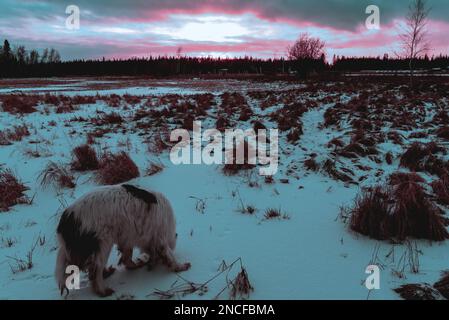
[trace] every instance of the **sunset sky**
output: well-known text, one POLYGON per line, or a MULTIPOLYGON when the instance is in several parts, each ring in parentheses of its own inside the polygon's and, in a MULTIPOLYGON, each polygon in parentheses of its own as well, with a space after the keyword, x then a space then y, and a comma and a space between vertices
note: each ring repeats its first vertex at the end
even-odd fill
MULTIPOLYGON (((234 57, 248 55, 266 58, 285 56, 287 45, 293 42, 301 32, 308 32, 325 40, 328 60, 334 55, 375 55, 392 54, 399 51, 398 33, 409 4, 409 0, 256 0, 145 0, 126 1, 112 0, 35 1, 29 0, 0 0, 0 39, 8 38, 12 45, 23 44, 28 48, 54 47, 59 50, 63 59, 86 58, 123 58, 136 56, 175 55, 178 48, 182 46, 182 54, 192 56, 234 57), (378 5, 381 11, 381 30, 368 30, 365 26, 366 15, 365 10, 369 4, 378 5), (79 30, 68 30, 65 26, 67 5, 77 5, 81 12, 79 30)), ((432 8, 428 28, 433 50, 429 54, 449 53, 449 5, 447 0, 429 0, 428 4, 432 8)))

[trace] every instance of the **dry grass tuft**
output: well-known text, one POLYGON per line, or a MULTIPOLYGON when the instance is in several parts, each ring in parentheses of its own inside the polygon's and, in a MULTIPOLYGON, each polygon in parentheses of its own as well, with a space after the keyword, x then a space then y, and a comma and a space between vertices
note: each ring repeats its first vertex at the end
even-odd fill
POLYGON ((354 206, 351 211, 351 219, 350 228, 355 231, 362 234, 378 240, 395 239, 400 241, 404 241, 408 238, 425 239, 437 241, 442 241, 449 238, 449 234, 445 226, 445 221, 442 216, 442 212, 434 203, 430 201, 424 189, 418 182, 422 180, 419 176, 411 174, 407 175, 402 175, 396 174, 390 178, 390 182, 394 186, 378 186, 371 190, 365 192, 356 198, 354 206))
POLYGON ((47 165, 45 169, 40 173, 39 177, 41 186, 46 187, 52 184, 60 188, 74 188, 76 185, 74 181, 74 178, 66 168, 60 164, 50 161, 47 165))
POLYGON ((38 105, 39 99, 36 95, 14 94, 8 94, 0 96, 0 101, 2 102, 2 106, 3 110, 12 114, 25 114, 32 113, 36 111, 36 106, 38 105))
POLYGON ((442 277, 439 281, 434 284, 434 288, 438 290, 444 298, 449 299, 449 271, 445 271, 447 272, 443 272, 442 277))
POLYGON ((84 144, 74 148, 72 152, 73 156, 73 160, 71 166, 73 170, 80 171, 84 171, 95 170, 99 168, 99 162, 96 151, 88 144, 84 144))
POLYGON ((440 294, 428 284, 407 284, 393 290, 397 293, 405 300, 437 300, 440 294))
POLYGON ((154 175, 163 171, 164 167, 164 165, 160 163, 152 162, 150 162, 149 166, 146 171, 146 175, 149 176, 150 176, 154 175))
POLYGON ((102 156, 100 160, 100 167, 97 173, 97 180, 101 183, 107 185, 117 184, 125 182, 135 178, 139 177, 139 171, 137 166, 129 156, 127 153, 123 151, 117 154, 107 153, 102 156))
POLYGON ((29 190, 14 174, 11 170, 8 169, 0 171, 0 212, 9 211, 10 207, 11 207, 17 204, 22 204, 30 202, 28 198, 24 193, 25 191, 29 190))
POLYGON ((232 150, 228 150, 227 154, 225 155, 226 159, 226 163, 223 168, 223 173, 226 175, 234 175, 238 174, 242 170, 249 170, 255 167, 255 162, 256 150, 245 140, 244 142, 237 145, 235 143, 232 150), (239 159, 238 158, 238 151, 243 155, 243 159, 241 159, 243 163, 237 163, 239 159), (251 157, 253 154, 254 158, 251 157))
POLYGON ((248 298, 250 294, 254 289, 250 282, 248 274, 245 268, 241 266, 241 270, 233 281, 230 283, 231 289, 230 295, 232 299, 239 299, 248 298))

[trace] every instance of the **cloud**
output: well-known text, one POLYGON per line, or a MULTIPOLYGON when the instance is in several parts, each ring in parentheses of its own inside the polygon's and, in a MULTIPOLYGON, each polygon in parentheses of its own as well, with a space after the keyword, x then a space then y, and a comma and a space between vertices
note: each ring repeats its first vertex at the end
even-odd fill
MULTIPOLYGON (((77 31, 65 30, 65 9, 68 2, 60 0, 33 1, 29 0, 2 0, 0 4, 0 37, 7 37, 14 43, 24 44, 30 47, 52 46, 60 50, 64 58, 85 58, 103 56, 130 56, 154 54, 174 54, 177 47, 183 47, 185 54, 209 54, 234 56, 251 55, 266 57, 284 54, 286 46, 297 38, 300 32, 308 32, 325 40, 327 44, 328 54, 363 55, 376 55, 391 51, 398 46, 397 22, 406 15, 409 0, 347 0, 343 1, 333 0, 193 0, 77 0, 73 2, 81 9, 81 29, 77 31), (365 8, 372 4, 379 5, 381 12, 381 31, 371 32, 364 28, 365 8)), ((429 30, 435 45, 435 53, 448 53, 449 41, 446 35, 449 30, 449 7, 444 0, 428 0, 432 9, 429 30)))

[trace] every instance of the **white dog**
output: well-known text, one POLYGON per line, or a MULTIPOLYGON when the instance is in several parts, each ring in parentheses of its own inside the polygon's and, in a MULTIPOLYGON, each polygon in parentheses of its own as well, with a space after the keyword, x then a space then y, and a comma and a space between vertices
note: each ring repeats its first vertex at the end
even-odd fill
POLYGON ((168 200, 160 193, 144 190, 131 185, 124 184, 99 188, 83 196, 66 209, 62 215, 57 230, 58 240, 60 245, 56 265, 56 277, 61 294, 67 289, 65 283, 67 276, 65 272, 68 265, 76 265, 81 270, 88 272, 92 287, 95 293, 102 297, 111 295, 114 291, 104 286, 104 278, 112 274, 115 269, 111 268, 105 269, 113 244, 116 244, 121 254, 120 263, 124 264, 128 270, 140 267, 143 263, 137 264, 132 261, 133 248, 137 247, 150 257, 149 264, 160 262, 176 273, 190 269, 190 263, 179 264, 176 260, 173 253, 176 243, 175 219, 172 208, 168 200))

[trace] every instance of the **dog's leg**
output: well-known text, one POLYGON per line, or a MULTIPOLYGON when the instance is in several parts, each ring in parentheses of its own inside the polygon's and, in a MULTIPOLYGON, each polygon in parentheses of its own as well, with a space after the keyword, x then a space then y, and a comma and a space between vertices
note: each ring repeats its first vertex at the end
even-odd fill
POLYGON ((184 263, 178 263, 175 258, 173 252, 169 246, 167 244, 162 250, 160 254, 162 263, 168 267, 171 271, 176 272, 182 272, 188 270, 191 266, 192 265, 188 262, 184 263))
POLYGON ((110 277, 116 270, 113 266, 109 266, 109 267, 104 269, 103 272, 103 278, 106 279, 110 277))
POLYGON ((143 266, 143 264, 141 263, 135 263, 132 259, 133 252, 133 248, 127 248, 119 247, 119 251, 121 252, 121 256, 119 262, 119 264, 121 264, 125 265, 126 269, 129 270, 134 270, 139 268, 143 266))
POLYGON ((104 283, 103 273, 105 269, 106 264, 112 248, 112 243, 102 243, 100 247, 100 251, 94 255, 92 261, 92 265, 89 269, 89 277, 92 282, 92 288, 95 293, 101 297, 106 297, 111 295, 115 292, 111 288, 107 288, 104 283))

